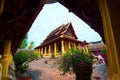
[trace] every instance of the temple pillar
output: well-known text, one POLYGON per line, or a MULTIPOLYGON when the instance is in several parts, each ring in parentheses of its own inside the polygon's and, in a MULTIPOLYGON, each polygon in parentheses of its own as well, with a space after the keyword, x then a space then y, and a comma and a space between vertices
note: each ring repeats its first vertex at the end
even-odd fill
POLYGON ((9 66, 12 62, 13 56, 12 58, 11 49, 11 40, 5 40, 4 47, 3 45, 4 49, 3 54, 1 60, 0 58, 0 62, 2 65, 2 80, 8 80, 9 76, 8 78, 8 68, 9 66))
POLYGON ((68 41, 68 48, 71 49, 70 41, 68 41))
POLYGON ((44 55, 48 55, 46 53, 46 45, 45 48, 44 55))
POLYGON ((120 1, 118 0, 98 0, 99 8, 100 8, 100 12, 102 17, 104 32, 105 39, 106 43, 107 51, 108 64, 108 68, 110 80, 120 80, 120 56, 119 58, 120 54, 120 45, 119 41, 120 43, 120 37, 119 39, 120 35, 119 31, 120 25, 120 14, 119 16, 120 12, 119 7, 118 8, 120 1))
POLYGON ((83 48, 82 46, 82 50, 85 54, 86 53, 85 49, 85 45, 83 48))
POLYGON ((43 47, 41 47, 41 55, 43 55, 43 47))
POLYGON ((43 56, 45 54, 44 45, 42 49, 43 51, 43 56))
POLYGON ((57 51, 57 46, 55 41, 54 46, 54 54, 56 57, 57 51))
POLYGON ((87 55, 88 51, 88 45, 86 45, 85 48, 85 52, 87 55))
POLYGON ((49 54, 51 54, 51 45, 49 45, 49 54))
POLYGON ((65 52, 64 47, 64 42, 65 41, 61 40, 61 48, 63 50, 61 50, 63 54, 65 52))
POLYGON ((76 42, 73 42, 74 48, 75 51, 76 49, 76 42))

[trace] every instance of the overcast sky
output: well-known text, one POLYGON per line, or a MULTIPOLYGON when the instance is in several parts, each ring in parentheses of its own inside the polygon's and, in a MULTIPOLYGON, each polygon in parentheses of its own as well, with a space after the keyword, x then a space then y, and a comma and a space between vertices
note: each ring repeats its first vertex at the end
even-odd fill
POLYGON ((59 3, 55 3, 53 4, 48 4, 44 5, 43 9, 42 10, 39 14, 36 19, 32 25, 32 26, 28 33, 28 42, 33 41, 35 42, 35 47, 39 45, 40 45, 50 32, 58 27, 63 24, 65 24, 69 22, 71 22, 75 31, 76 35, 77 35, 78 39, 82 41, 85 40, 88 42, 98 41, 102 39, 101 38, 98 33, 97 33, 92 29, 85 23, 75 15, 66 8, 59 3))

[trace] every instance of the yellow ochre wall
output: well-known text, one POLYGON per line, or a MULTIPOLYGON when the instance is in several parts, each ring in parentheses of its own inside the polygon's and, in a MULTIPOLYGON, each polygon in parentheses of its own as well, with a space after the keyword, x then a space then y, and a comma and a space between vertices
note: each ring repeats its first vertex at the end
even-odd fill
POLYGON ((119 5, 120 1, 118 0, 98 0, 98 4, 100 9, 100 11, 102 18, 103 26, 104 30, 104 34, 107 48, 108 65, 109 73, 110 80, 120 80, 120 42, 119 44, 120 38, 119 39, 120 35, 120 11, 119 7, 120 3, 119 5))

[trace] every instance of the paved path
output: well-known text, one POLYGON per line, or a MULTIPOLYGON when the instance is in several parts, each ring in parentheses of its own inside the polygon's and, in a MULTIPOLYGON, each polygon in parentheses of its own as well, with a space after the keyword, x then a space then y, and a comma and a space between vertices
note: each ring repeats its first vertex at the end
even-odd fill
MULTIPOLYGON (((61 73, 53 64, 56 60, 55 59, 45 58, 41 58, 41 59, 31 62, 30 65, 29 69, 27 70, 27 74, 29 74, 29 76, 32 76, 32 79, 27 79, 30 80, 75 80, 75 76, 72 72, 71 74, 67 73, 66 75, 62 75, 62 71, 61 73)), ((93 77, 101 77, 101 79, 99 80, 107 80, 107 75, 108 77, 107 71, 107 67, 103 65, 99 65, 99 66, 94 65, 95 69, 94 67, 93 74, 92 75, 92 79, 90 80, 95 80, 97 79, 93 79, 93 77)))
POLYGON ((33 80, 75 80, 75 75, 74 74, 70 75, 68 72, 66 75, 62 75, 62 72, 59 71, 53 63, 57 60, 48 58, 43 58, 38 60, 37 60, 30 63, 30 69, 28 71, 29 75, 33 76, 33 80), (48 63, 45 63, 46 62, 48 63))

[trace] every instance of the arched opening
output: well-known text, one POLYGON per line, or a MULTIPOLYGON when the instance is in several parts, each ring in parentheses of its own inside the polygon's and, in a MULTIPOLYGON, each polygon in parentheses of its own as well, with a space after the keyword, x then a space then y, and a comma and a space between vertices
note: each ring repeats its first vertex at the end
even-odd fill
MULTIPOLYGON (((2 27, 1 26, 0 40, 0 44, 4 43, 3 42, 11 44, 12 42, 12 47, 7 47, 10 48, 10 50, 6 48, 6 47, 0 46, 2 52, 0 53, 4 53, 5 50, 10 51, 11 50, 12 55, 13 54, 14 54, 17 48, 21 41, 22 40, 29 29, 36 16, 41 9, 43 5, 43 4, 40 0, 38 3, 38 0, 30 1, 25 0, 25 1, 14 1, 7 0, 5 3, 4 0, 1 0, 0 7, 0 24, 2 27), (7 38, 8 42, 5 42, 7 38), (17 29, 16 27, 17 25, 17 29)), ((108 53, 109 54, 108 57, 110 61, 109 62, 109 70, 110 78, 114 80, 119 80, 120 70, 120 63, 119 65, 120 60, 118 56, 119 56, 119 51, 120 53, 119 46, 120 46, 118 37, 120 36, 119 31, 119 10, 118 8, 119 4, 119 0, 113 1, 102 0, 98 0, 98 2, 99 3, 95 6, 100 6, 92 9, 93 13, 95 8, 97 8, 98 12, 99 12, 99 8, 100 8, 100 13, 97 14, 100 14, 102 17, 99 22, 99 18, 96 18, 98 19, 98 23, 96 24, 99 24, 103 23, 104 29, 104 33, 103 35, 103 30, 101 26, 97 27, 97 25, 94 28, 103 38, 105 33, 105 36, 105 40, 107 45, 108 53), (114 56, 113 54, 114 52, 114 56), (117 66, 114 66, 115 65, 117 66)), ((68 2, 67 0, 66 2, 63 0, 57 0, 61 3, 66 6, 77 15, 82 19, 88 22, 89 25, 94 26, 92 22, 96 21, 97 20, 92 17, 88 18, 88 17, 89 16, 82 14, 88 11, 90 7, 86 8, 89 4, 91 1, 92 3, 97 2, 97 1, 92 0, 86 1, 88 0, 76 1, 78 0, 68 2), (80 4, 83 6, 78 6, 78 4, 80 4), (85 12, 84 11, 83 9, 86 9, 85 12), (85 4, 87 5, 84 5, 85 4)), ((90 15, 89 12, 88 14, 90 15)), ((98 15, 93 15, 96 16, 98 15)), ((7 46, 6 44, 5 46, 7 46)))
MULTIPOLYGON (((52 22, 56 22, 57 23, 57 21, 52 21, 51 17, 50 19, 48 18, 48 20, 47 19, 45 20, 45 18, 47 16, 49 17, 49 14, 53 13, 58 12, 58 13, 55 14, 57 14, 61 12, 58 12, 58 11, 52 11, 52 10, 50 10, 48 11, 46 10, 46 12, 48 12, 46 13, 47 15, 44 17, 41 16, 39 17, 40 19, 38 19, 38 17, 37 17, 38 21, 36 21, 37 22, 37 25, 36 25, 37 26, 37 25, 40 25, 38 26, 40 29, 36 28, 38 30, 42 29, 42 25, 41 25, 40 21, 43 23, 45 23, 41 21, 44 20, 46 24, 48 24, 47 26, 44 25, 44 27, 46 27, 45 30, 42 30, 38 32, 41 32, 41 31, 46 31, 47 33, 49 34, 49 32, 47 32, 49 29, 48 28, 51 28, 51 24, 52 24, 52 22), (50 23, 51 23, 49 26, 49 21, 50 21, 50 23), (48 29, 47 31, 46 28, 48 29), (47 13, 49 13, 48 15, 47 13), (41 26, 41 27, 40 26, 41 26)), ((61 42, 59 42, 58 50, 61 51, 61 47, 60 47, 61 46, 61 42)), ((74 42, 71 41, 71 44, 70 45, 72 48, 74 47, 74 42)), ((80 28, 80 26, 78 27, 79 30, 78 31, 81 32, 81 30, 84 30, 84 29, 80 28)), ((59 15, 57 16, 56 15, 53 15, 53 19, 54 17, 59 17, 59 15)), ((89 36, 88 38, 91 38, 93 35, 89 36)), ((72 35, 70 33, 67 33, 68 35, 72 35)), ((54 46, 53 45, 51 45, 52 48, 54 48, 54 46)), ((86 26, 81 25, 82 27, 86 27, 86 26)), ((65 42, 65 44, 67 44, 67 42, 69 42, 69 41, 65 42)), ((52 7, 48 5, 48 7, 52 7)), ((38 37, 36 33, 36 37, 38 37)), ((44 10, 44 7, 43 7, 43 10, 44 10)), ((64 19, 63 17, 61 19, 64 19)), ((87 32, 84 32, 84 33, 87 33, 87 32)), ((87 26, 88 29, 89 27, 87 26)), ((51 3, 50 5, 52 5, 51 3)), ((60 8, 58 8, 60 10, 60 8)), ((79 22, 78 24, 80 24, 79 22)), ((52 31, 50 30, 50 32, 52 31)), ((70 30, 69 32, 71 32, 70 30)), ((39 35, 40 33, 38 33, 39 35)), ((52 51, 54 51, 53 49, 52 51)), ((42 10, 41 13, 42 13, 42 10)), ((71 12, 68 12, 71 13, 71 12)), ((67 18, 68 16, 66 17, 67 18)), ((74 28, 74 25, 73 25, 74 28)), ((86 35, 86 34, 83 34, 86 35)), ((45 36, 46 37, 47 35, 45 36)), ((80 46, 77 44, 77 45, 80 46)), ((55 5, 55 3, 54 4, 55 5)), ((59 21, 60 22, 60 20, 59 21)), ((35 27, 33 26, 33 27, 35 27)), ((59 27, 57 26, 57 27, 59 27)), ((31 30, 33 32, 33 31, 31 30)), ((41 34, 42 35, 42 33, 41 34)), ((44 39, 42 38, 42 39, 44 39)), ((57 8, 57 7, 56 7, 57 8)), ((53 10, 54 10, 54 9, 53 10)), ((62 14, 62 13, 61 13, 62 14)), ((51 15, 50 16, 51 16, 51 15)), ((53 20, 54 20, 54 19, 53 20)), ((53 28, 53 27, 52 27, 53 28)), ((76 30, 75 30, 76 31, 76 30)), ((36 31, 37 32, 37 31, 36 31)), ((89 34, 89 33, 88 33, 89 34)), ((80 36, 81 36, 81 35, 80 36)), ((35 37, 35 36, 34 36, 35 37)), ((33 39, 33 38, 32 38, 33 39)), ((94 38, 93 38, 94 39, 94 38)), ((99 40, 100 40, 100 39, 99 40)), ((48 49, 48 48, 47 49, 48 49)))

